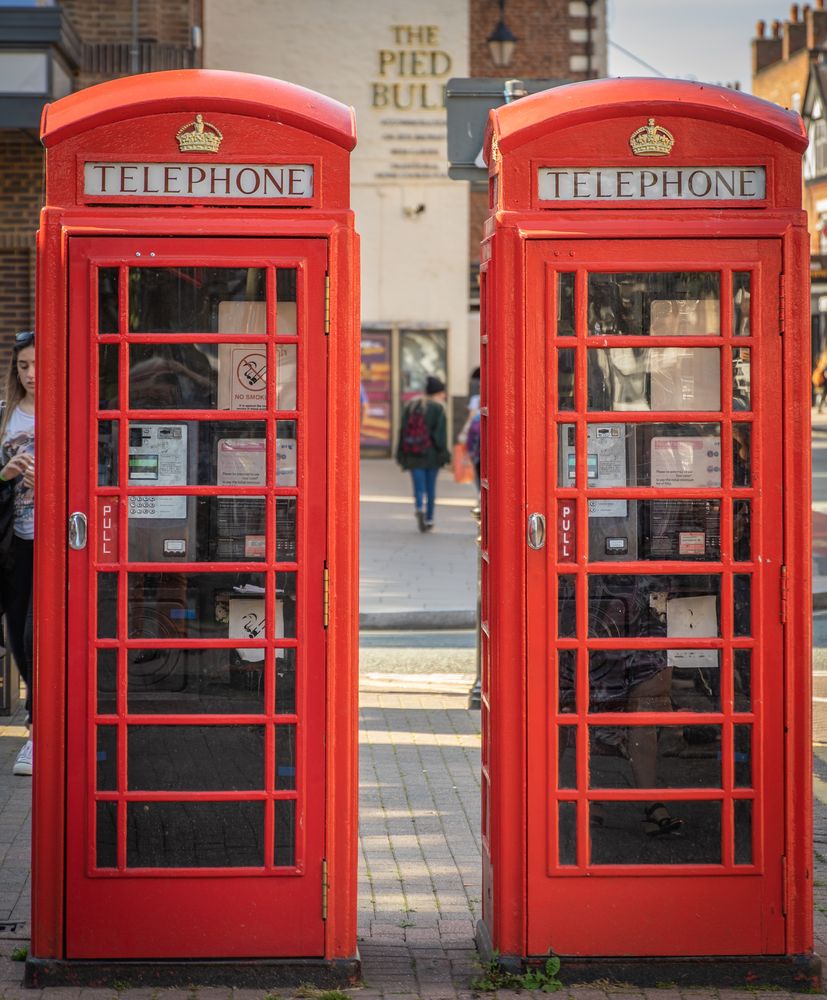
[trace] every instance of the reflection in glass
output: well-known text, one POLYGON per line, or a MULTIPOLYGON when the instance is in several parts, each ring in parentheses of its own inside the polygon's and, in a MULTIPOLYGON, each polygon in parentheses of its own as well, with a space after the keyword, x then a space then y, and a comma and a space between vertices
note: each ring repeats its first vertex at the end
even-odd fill
POLYGON ((557 350, 558 364, 557 368, 558 396, 558 408, 562 411, 571 411, 575 409, 575 350, 570 348, 557 350))
POLYGON ((733 410, 740 411, 749 411, 751 407, 751 350, 747 348, 735 348, 732 352, 732 370, 733 410))
POLYGON ((590 410, 623 411, 657 410, 663 411, 720 410, 720 350, 716 348, 671 347, 667 348, 628 348, 618 347, 589 350, 589 374, 588 405, 590 410))
MULTIPOLYGON (((128 711, 132 714, 174 715, 207 714, 261 714, 264 710, 264 662, 243 660, 239 650, 222 648, 187 649, 165 647, 152 649, 128 649, 128 711)), ((249 654, 259 650, 244 650, 249 654)))
POLYGON ((571 272, 557 274, 557 326, 556 331, 558 336, 574 336, 575 332, 575 274, 571 272))
POLYGON ((679 335, 718 335, 720 331, 720 275, 716 272, 626 272, 607 274, 590 274, 588 278, 588 331, 590 335, 608 335, 619 334, 660 336, 679 335))
POLYGON ((734 739, 734 786, 740 788, 752 788, 752 725, 735 725, 733 729, 734 739))
POLYGON ((718 608, 721 581, 719 574, 675 575, 613 575, 591 575, 588 582, 589 588, 588 630, 590 636, 605 638, 618 636, 645 637, 657 636, 698 639, 716 637, 720 634, 718 608))
POLYGON ((276 638, 296 638, 296 572, 277 572, 276 577, 276 625, 275 632, 276 638))
POLYGON ((95 866, 99 868, 117 868, 117 803, 112 801, 98 801, 95 806, 96 816, 96 832, 95 836, 96 850, 95 866))
POLYGON ((277 344, 275 348, 276 354, 276 370, 277 374, 276 389, 276 410, 294 410, 297 406, 297 348, 295 344, 277 344))
POLYGON ((576 762, 577 738, 577 729, 573 726, 560 726, 558 732, 558 788, 563 789, 576 789, 577 785, 576 762))
POLYGON ((733 557, 735 561, 749 561, 751 557, 751 499, 733 500, 733 557))
POLYGON ((263 863, 264 802, 259 801, 197 802, 140 801, 127 803, 127 866, 133 868, 161 867, 166 868, 198 868, 261 867, 263 863))
POLYGON ((257 573, 136 573, 129 573, 128 621, 129 637, 135 639, 158 639, 160 644, 174 638, 222 638, 265 639, 264 606, 264 575, 257 573))
POLYGON ((733 272, 732 278, 733 286, 733 335, 738 336, 749 336, 751 332, 750 320, 751 272, 733 272))
POLYGON ((129 333, 187 333, 266 334, 265 291, 265 270, 257 268, 178 267, 161 268, 130 268, 129 277, 129 333))
POLYGON ((748 649, 735 649, 733 653, 734 661, 734 708, 736 712, 747 712, 752 710, 751 691, 751 660, 752 652, 748 649))
POLYGON ((98 268, 98 334, 117 334, 119 330, 119 268, 98 268))
POLYGON ((131 344, 129 348, 129 405, 134 409, 216 409, 220 378, 229 383, 230 379, 219 372, 218 349, 226 345, 181 343, 172 342, 160 344, 131 344))
POLYGON ((722 780, 720 752, 721 744, 721 725, 666 726, 648 726, 590 726, 589 769, 589 788, 653 787, 672 788, 720 788, 722 780), (657 757, 656 763, 639 760, 638 747, 652 739, 652 751, 657 757), (675 753, 677 747, 684 748, 675 753))
POLYGON ((558 802, 558 823, 559 855, 558 863, 562 866, 572 866, 577 864, 577 846, 576 823, 577 804, 573 802, 558 802))
POLYGON ((732 427, 733 437, 733 487, 749 487, 751 483, 751 435, 752 425, 748 423, 733 423, 732 427))
POLYGON ((232 725, 129 725, 127 740, 128 790, 179 791, 231 791, 264 789, 263 751, 264 747, 264 727, 232 725))
POLYGON ((752 842, 752 800, 739 800, 734 800, 734 824, 735 844, 734 859, 736 864, 747 865, 753 863, 752 842))
POLYGON ((117 597, 118 577, 117 573, 98 573, 97 578, 97 638, 117 638, 117 612, 118 602, 117 597))
POLYGON ((275 649, 276 676, 275 693, 275 710, 278 715, 296 714, 296 648, 275 649))
POLYGON ((289 420, 279 420, 277 424, 276 457, 276 486, 281 487, 297 486, 297 422, 289 420))
POLYGON ((118 453, 119 421, 113 420, 99 420, 98 425, 98 486, 118 486, 118 453))
POLYGON ((733 597, 734 603, 733 632, 734 636, 748 636, 752 635, 751 622, 751 576, 747 574, 735 574, 733 578, 733 597))
POLYGON ((99 400, 98 404, 100 409, 117 409, 119 405, 119 348, 117 344, 108 344, 99 344, 99 370, 99 400))
POLYGON ((97 713, 102 715, 107 714, 115 714, 117 710, 117 649, 98 649, 97 654, 97 713))
MULTIPOLYGON (((631 712, 666 710, 704 713, 720 710, 720 650, 679 650, 673 649, 647 650, 593 650, 589 651, 590 712, 620 711, 631 712), (659 676, 667 668, 672 668, 665 676, 663 690, 656 689, 653 697, 650 682, 641 697, 641 687, 634 688, 659 676)), ((680 738, 675 745, 681 745, 684 741, 680 738)))
POLYGON ((628 516, 613 516, 613 508, 606 509, 608 504, 619 503, 615 501, 593 502, 589 514, 589 559, 595 561, 675 560, 682 561, 714 561, 720 559, 720 500, 660 500, 620 501, 628 510, 628 516))
POLYGON ((277 268, 276 275, 277 317, 276 323, 278 336, 291 336, 297 334, 297 273, 295 268, 277 268))
POLYGON ((557 651, 558 674, 558 712, 563 713, 577 712, 576 702, 576 650, 566 649, 561 649, 557 651))
MULTIPOLYGON (((721 650, 667 650, 668 663, 672 666, 672 679, 670 695, 672 711, 693 712, 717 712, 721 710, 721 650)), ((680 737, 673 745, 678 753, 688 748, 686 734, 676 733, 680 737)))
POLYGON ((274 803, 274 841, 274 864, 281 867, 295 866, 295 823, 296 801, 292 799, 277 799, 274 803))
POLYGON ((98 791, 117 791, 117 742, 118 726, 98 726, 96 744, 96 787, 98 791))
MULTIPOLYGON (((630 424, 603 422, 589 424, 587 429, 588 451, 587 467, 589 488, 594 489, 640 486, 666 488, 717 488, 721 486, 721 432, 719 423, 650 423, 630 424)), ((559 424, 558 485, 572 487, 576 484, 575 425, 559 424)), ((598 517, 627 517, 627 500, 593 500, 589 504, 590 515, 598 517)))
POLYGON ((275 789, 280 790, 296 789, 296 725, 278 725, 275 730, 275 789))
POLYGON ((590 863, 595 865, 626 864, 672 865, 677 864, 721 864, 721 828, 722 806, 721 801, 671 801, 667 803, 669 815, 683 819, 683 826, 676 833, 660 836, 646 836, 645 811, 649 804, 638 801, 601 801, 593 805, 594 814, 601 815, 602 822, 591 825, 591 852, 590 863))
POLYGON ((565 638, 576 637, 576 601, 575 578, 572 574, 558 575, 558 635, 565 638))
POLYGON ((276 561, 281 562, 292 562, 296 560, 296 528, 297 502, 296 498, 286 497, 281 497, 276 499, 276 561))

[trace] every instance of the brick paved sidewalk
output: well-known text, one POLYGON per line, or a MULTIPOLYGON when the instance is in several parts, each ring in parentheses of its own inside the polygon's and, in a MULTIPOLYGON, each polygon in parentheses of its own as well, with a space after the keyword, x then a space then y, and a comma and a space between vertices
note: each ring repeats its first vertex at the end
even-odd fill
MULTIPOLYGON (((359 900, 359 941, 365 987, 352 991, 355 1000, 464 1000, 471 996, 470 982, 479 974, 472 934, 480 907, 479 768, 479 714, 465 709, 468 677, 444 677, 440 686, 406 675, 369 675, 362 684, 360 745, 361 785, 359 900)), ((29 992, 20 987, 23 965, 10 959, 14 949, 27 945, 29 891, 30 781, 11 777, 11 764, 24 735, 18 719, 0 726, 0 1000, 265 1000, 273 992, 224 988, 158 989, 56 989, 29 992)), ((615 1000, 618 993, 626 1000, 743 1000, 744 990, 683 989, 671 988, 640 990, 626 984, 601 981, 566 988, 559 996, 578 1000, 615 1000)), ((827 959, 827 796, 817 777, 815 881, 816 949, 827 959)), ((309 996, 309 992, 280 990, 282 997, 309 996)), ((784 1000, 792 995, 774 989, 773 1000, 784 1000)), ((501 990, 500 998, 514 995, 501 990)))

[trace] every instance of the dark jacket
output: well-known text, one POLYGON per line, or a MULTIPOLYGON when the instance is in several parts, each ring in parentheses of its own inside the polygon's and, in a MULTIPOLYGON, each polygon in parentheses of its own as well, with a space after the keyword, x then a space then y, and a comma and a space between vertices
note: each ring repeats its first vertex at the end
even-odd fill
POLYGON ((439 468, 451 462, 451 455, 447 446, 447 420, 444 406, 439 401, 426 397, 417 397, 407 403, 402 413, 395 452, 395 459, 402 468, 407 470, 419 468, 439 468), (431 446, 422 454, 412 454, 402 451, 401 444, 407 416, 410 409, 414 406, 420 406, 425 405, 424 416, 425 422, 431 437, 431 446))

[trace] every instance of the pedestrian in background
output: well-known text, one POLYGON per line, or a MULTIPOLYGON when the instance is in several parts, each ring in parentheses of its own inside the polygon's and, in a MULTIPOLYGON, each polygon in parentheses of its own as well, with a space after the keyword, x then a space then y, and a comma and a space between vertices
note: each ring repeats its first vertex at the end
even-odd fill
POLYGON ((825 394, 827 394, 827 348, 824 348, 819 356, 812 374, 812 382, 816 392, 815 404, 819 414, 823 412, 825 400, 825 394))
POLYGON ((440 468, 452 461, 447 444, 447 422, 445 409, 446 391, 445 385, 438 377, 431 375, 426 380, 425 394, 409 401, 403 410, 395 457, 398 464, 411 473, 417 523, 420 533, 432 530, 434 523, 434 512, 437 476, 440 468))
POLYGON ((16 335, 6 382, 5 404, 0 419, 0 588, 6 620, 7 642, 26 687, 26 722, 30 734, 20 751, 13 767, 14 775, 31 775, 33 770, 32 715, 33 649, 33 618, 32 603, 33 581, 35 441, 35 334, 30 330, 16 335))

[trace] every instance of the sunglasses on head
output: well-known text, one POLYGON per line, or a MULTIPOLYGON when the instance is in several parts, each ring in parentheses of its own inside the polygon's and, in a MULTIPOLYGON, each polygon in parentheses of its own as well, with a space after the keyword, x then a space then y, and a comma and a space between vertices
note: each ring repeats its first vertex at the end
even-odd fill
POLYGON ((24 348, 34 343, 35 335, 34 331, 25 331, 15 334, 15 348, 24 348))

